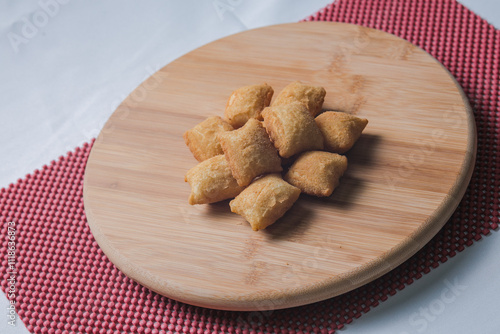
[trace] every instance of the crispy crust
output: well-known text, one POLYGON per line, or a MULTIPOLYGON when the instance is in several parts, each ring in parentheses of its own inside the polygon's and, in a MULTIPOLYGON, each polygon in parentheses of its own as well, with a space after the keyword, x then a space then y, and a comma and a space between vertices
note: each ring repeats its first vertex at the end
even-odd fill
POLYGON ((183 137, 187 146, 188 146, 194 157, 200 162, 215 156, 223 154, 222 148, 216 134, 227 131, 232 131, 233 127, 218 116, 212 116, 203 121, 184 133, 183 137))
POLYGON ((279 151, 280 156, 284 158, 288 158, 300 152, 311 150, 319 150, 323 149, 323 136, 317 125, 305 106, 298 102, 294 102, 287 105, 269 107, 264 109, 262 113, 264 120, 264 125, 274 145, 279 151))
POLYGON ((279 174, 270 174, 256 180, 251 184, 234 199, 230 203, 231 211, 244 217, 251 225, 253 230, 258 230, 263 229, 272 224, 278 219, 282 217, 293 205, 300 195, 300 190, 284 181, 279 174))
POLYGON ((286 86, 277 96, 275 100, 272 105, 275 106, 286 105, 295 102, 299 102, 304 104, 307 108, 312 116, 314 117, 321 111, 326 93, 325 88, 317 86, 312 86, 304 84, 299 81, 295 81, 286 86))
POLYGON ((220 133, 218 136, 225 156, 229 164, 232 174, 240 186, 245 186, 251 183, 254 178, 263 174, 278 172, 282 172, 281 162, 276 149, 271 142, 267 134, 260 121, 251 118, 242 128, 229 132, 220 133))
POLYGON ((362 132, 368 123, 367 119, 360 118, 346 113, 341 112, 327 111, 318 116, 315 120, 325 140, 325 149, 331 152, 338 153, 344 153, 348 151, 360 137, 362 132))
POLYGON ((261 115, 261 111, 270 104, 274 91, 272 87, 265 83, 263 84, 246 86, 238 89, 233 92, 227 102, 224 115, 225 116, 225 120, 235 128, 238 128, 242 126, 251 118, 255 118, 262 121, 261 115))
POLYGON ((284 178, 289 183, 297 187, 304 193, 320 197, 330 196, 339 183, 339 180, 347 168, 347 157, 338 154, 320 151, 312 151, 301 154, 290 168, 284 178))
POLYGON ((224 155, 218 155, 202 162, 188 171, 185 177, 185 181, 191 185, 191 193, 188 200, 189 204, 206 204, 220 201, 237 196, 244 188, 238 185, 236 181, 233 177, 224 155))

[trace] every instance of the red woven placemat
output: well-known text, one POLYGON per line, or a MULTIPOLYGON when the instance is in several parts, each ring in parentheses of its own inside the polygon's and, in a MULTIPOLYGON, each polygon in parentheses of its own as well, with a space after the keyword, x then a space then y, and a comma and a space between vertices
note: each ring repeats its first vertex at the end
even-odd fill
MULTIPOLYGON (((431 242, 401 266, 373 282, 344 295, 321 302, 293 309, 263 312, 228 312, 195 307, 163 297, 135 283, 119 271, 100 250, 88 227, 83 209, 82 190, 84 168, 92 144, 87 144, 0 191, 0 201, 2 244, 7 245, 5 241, 9 235, 8 222, 14 222, 15 250, 16 309, 28 329, 35 333, 168 333, 172 332, 195 333, 271 333, 333 332, 369 310, 468 246, 497 227, 499 216, 500 160, 498 152, 500 137, 500 107, 499 82, 500 32, 455 1, 344 0, 336 2, 308 19, 354 23, 383 30, 404 38, 425 49, 445 65, 461 84, 474 109, 478 132, 477 164, 472 180, 463 200, 451 219, 431 242)), ((1 263, 2 288, 5 292, 11 287, 7 280, 11 276, 8 259, 4 257, 1 263)))

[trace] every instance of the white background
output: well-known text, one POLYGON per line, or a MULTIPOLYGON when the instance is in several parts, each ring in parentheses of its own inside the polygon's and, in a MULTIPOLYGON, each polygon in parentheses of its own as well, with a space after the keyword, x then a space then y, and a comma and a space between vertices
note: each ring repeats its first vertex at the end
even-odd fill
MULTIPOLYGON (((54 159, 97 136, 104 123, 121 101, 147 77, 174 59, 210 41, 244 30, 274 24, 299 21, 328 4, 333 0, 300 1, 272 0, 234 0, 138 1, 129 0, 91 1, 86 2, 66 0, 14 1, 0 1, 0 187, 4 187, 54 159)), ((344 329, 344 333, 497 333, 500 326, 500 320, 497 316, 500 297, 500 238, 496 231, 492 234, 398 293, 344 329)), ((500 28, 500 0, 463 1, 463 4, 500 28)), ((28 333, 18 318, 15 328, 7 324, 7 298, 0 292, 0 333, 28 333)))

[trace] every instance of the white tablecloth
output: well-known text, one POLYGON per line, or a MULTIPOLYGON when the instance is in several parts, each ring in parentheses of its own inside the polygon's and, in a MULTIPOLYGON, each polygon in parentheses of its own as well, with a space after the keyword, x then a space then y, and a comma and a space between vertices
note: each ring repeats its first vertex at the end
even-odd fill
MULTIPOLYGON (((49 0, 29 1, 5 1, 0 1, 0 106, 2 117, 0 123, 0 187, 4 187, 54 159, 97 136, 104 123, 122 100, 147 77, 174 59, 210 41, 244 30, 272 24, 298 21, 322 8, 333 0, 294 1, 278 0, 226 0, 154 1, 142 2, 130 0, 92 1, 49 0)), ((495 232, 398 293, 344 329, 348 333, 497 333, 500 322, 497 314, 500 297, 500 236, 495 232)), ((500 28, 500 2, 496 0, 460 1, 500 28)), ((7 324, 7 298, 0 292, 0 333, 28 333, 19 318, 14 328, 7 324)))

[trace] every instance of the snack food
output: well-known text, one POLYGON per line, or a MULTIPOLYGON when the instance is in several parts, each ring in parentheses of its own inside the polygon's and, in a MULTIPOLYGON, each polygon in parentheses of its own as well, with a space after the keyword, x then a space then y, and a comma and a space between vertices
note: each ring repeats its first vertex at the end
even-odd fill
POLYGON ((264 83, 264 84, 245 86, 234 91, 229 98, 224 112, 225 120, 235 128, 238 128, 244 125, 249 119, 254 118, 261 120, 261 111, 270 104, 274 90, 268 84, 264 83))
POLYGON ((229 164, 232 174, 240 186, 245 186, 251 183, 254 178, 263 174, 282 171, 281 162, 276 149, 271 142, 267 134, 260 121, 251 118, 242 128, 233 131, 220 133, 218 136, 225 156, 229 164))
POLYGON ((359 138, 368 121, 346 113, 327 111, 314 118, 321 111, 326 92, 322 87, 309 86, 296 80, 284 88, 269 108, 273 90, 268 84, 246 86, 235 90, 228 100, 225 111, 225 118, 231 125, 218 116, 210 117, 186 132, 184 138, 193 155, 201 162, 186 173, 185 180, 192 186, 188 204, 206 204, 234 198, 230 203, 231 211, 244 217, 256 231, 266 228, 281 217, 291 208, 302 192, 319 197, 330 196, 339 183, 340 178, 347 168, 347 158, 337 153, 346 153, 359 138), (289 169, 284 177, 280 176, 283 166, 289 169))
POLYGON ((183 137, 187 146, 188 146, 194 157, 200 162, 223 153, 221 146, 217 138, 217 134, 223 132, 233 130, 233 127, 218 116, 212 116, 203 121, 184 133, 183 137))
POLYGON ((240 186, 233 177, 227 161, 223 155, 218 155, 202 162, 189 170, 185 177, 185 181, 189 183, 191 187, 191 193, 188 200, 189 204, 205 204, 212 203, 235 197, 245 188, 240 186))
POLYGON ((316 117, 315 121, 323 135, 325 142, 325 149, 331 152, 338 153, 344 153, 348 151, 360 137, 362 132, 368 123, 368 119, 359 118, 353 115, 342 112, 327 111, 316 117))
POLYGON ((298 153, 309 150, 319 150, 323 149, 323 136, 311 115, 304 104, 297 102, 293 103, 265 108, 262 114, 266 130, 274 145, 279 151, 280 156, 284 158, 288 158, 298 153))
POLYGON ((295 102, 299 102, 304 104, 308 109, 311 115, 314 117, 321 111, 326 93, 325 89, 323 87, 307 85, 302 83, 299 81, 295 81, 286 86, 277 96, 272 106, 276 106, 285 105, 295 102))
POLYGON ((339 154, 321 151, 308 151, 300 155, 292 165, 286 174, 284 180, 300 189, 304 193, 320 197, 330 196, 339 183, 339 180, 347 168, 347 158, 339 154))
POLYGON ((284 181, 279 174, 269 174, 258 179, 253 182, 234 199, 230 203, 231 211, 244 217, 250 224, 253 230, 256 231, 263 229, 272 224, 278 219, 284 215, 286 211, 290 209, 300 195, 300 190, 284 181))

